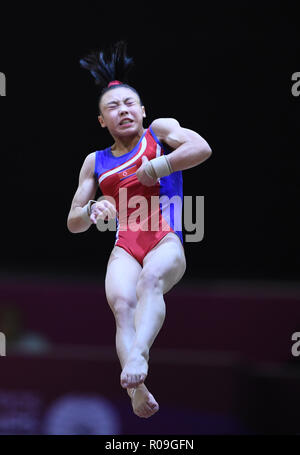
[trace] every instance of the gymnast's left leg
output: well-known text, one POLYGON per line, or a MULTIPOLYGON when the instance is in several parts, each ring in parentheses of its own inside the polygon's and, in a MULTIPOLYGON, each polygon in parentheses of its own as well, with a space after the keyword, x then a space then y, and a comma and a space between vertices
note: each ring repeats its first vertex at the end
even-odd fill
POLYGON ((168 233, 145 257, 143 263, 143 268, 139 276, 136 289, 137 299, 138 300, 135 312, 135 327, 136 331, 132 346, 121 374, 121 384, 123 388, 133 388, 144 382, 148 372, 149 351, 164 322, 166 311, 163 295, 167 292, 177 283, 178 283, 184 274, 186 266, 184 251, 180 240, 177 235, 173 233, 168 233))

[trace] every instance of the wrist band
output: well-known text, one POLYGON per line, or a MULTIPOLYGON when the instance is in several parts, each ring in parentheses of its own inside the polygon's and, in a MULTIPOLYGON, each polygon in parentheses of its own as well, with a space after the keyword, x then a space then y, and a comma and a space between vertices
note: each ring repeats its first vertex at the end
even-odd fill
POLYGON ((87 204, 83 207, 83 216, 86 221, 90 221, 91 209, 92 204, 98 201, 93 200, 89 200, 87 204))
POLYGON ((173 172, 171 165, 167 156, 165 154, 161 156, 153 159, 148 162, 145 168, 145 171, 148 175, 149 176, 153 178, 160 178, 169 175, 173 172))
POLYGON ((94 203, 98 202, 94 200, 89 200, 87 204, 87 213, 89 217, 91 214, 91 207, 93 204, 94 203))

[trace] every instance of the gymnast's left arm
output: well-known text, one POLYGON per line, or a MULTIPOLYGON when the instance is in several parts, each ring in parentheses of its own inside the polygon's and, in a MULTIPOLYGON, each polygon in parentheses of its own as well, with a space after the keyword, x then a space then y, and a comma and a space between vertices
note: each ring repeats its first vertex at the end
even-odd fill
POLYGON ((211 148, 204 138, 194 131, 181 127, 178 121, 172 118, 160 118, 152 122, 151 127, 158 139, 163 143, 167 144, 173 151, 167 155, 169 163, 173 172, 184 170, 197 166, 206 160, 211 156, 212 152, 211 148))

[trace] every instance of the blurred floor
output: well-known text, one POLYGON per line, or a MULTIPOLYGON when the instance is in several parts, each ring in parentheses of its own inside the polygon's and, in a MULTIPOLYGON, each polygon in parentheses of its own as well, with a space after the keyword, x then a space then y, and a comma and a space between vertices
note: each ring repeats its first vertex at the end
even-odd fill
POLYGON ((12 274, 2 272, 0 278, 0 331, 6 335, 7 351, 0 379, 0 434, 47 434, 55 432, 81 434, 234 434, 257 433, 300 433, 298 426, 300 410, 297 388, 300 380, 299 357, 293 357, 291 335, 300 330, 300 287, 295 283, 229 282, 222 281, 190 282, 186 280, 165 296, 167 307, 167 317, 151 351, 149 374, 146 383, 160 404, 160 412, 148 420, 139 419, 132 413, 128 397, 119 384, 120 368, 114 346, 115 326, 112 314, 105 299, 103 276, 16 272, 12 274), (100 425, 94 425, 96 414, 100 425))

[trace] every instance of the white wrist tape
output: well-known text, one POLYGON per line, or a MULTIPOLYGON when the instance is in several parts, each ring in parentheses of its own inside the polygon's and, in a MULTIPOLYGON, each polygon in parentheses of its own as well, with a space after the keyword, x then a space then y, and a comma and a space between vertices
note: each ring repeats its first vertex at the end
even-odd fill
POLYGON ((145 168, 145 171, 148 175, 149 176, 153 178, 160 178, 169 175, 173 172, 171 165, 167 156, 165 154, 161 156, 153 159, 148 162, 145 168))

